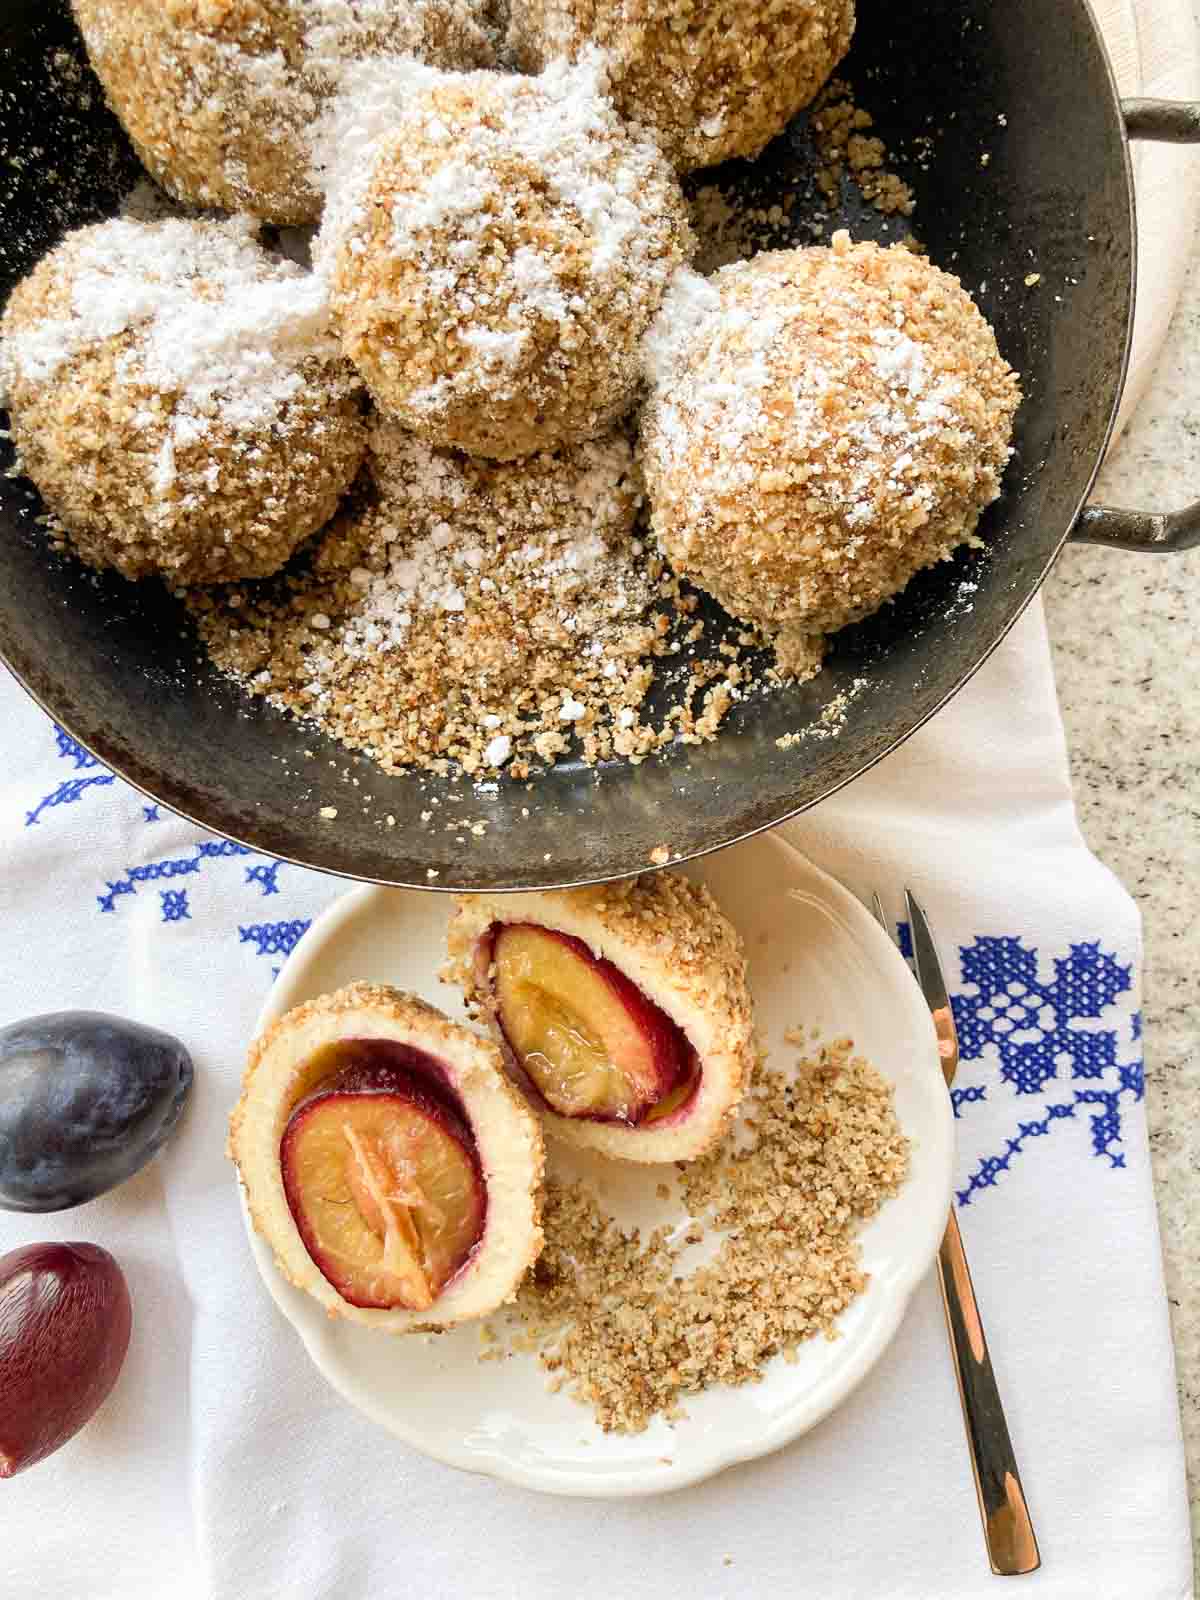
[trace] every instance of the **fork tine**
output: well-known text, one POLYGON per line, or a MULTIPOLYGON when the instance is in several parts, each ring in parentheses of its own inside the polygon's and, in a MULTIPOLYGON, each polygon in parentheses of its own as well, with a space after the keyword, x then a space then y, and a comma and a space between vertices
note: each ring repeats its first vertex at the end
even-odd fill
POLYGON ((910 929, 916 977, 931 1011, 949 1007, 950 1003, 941 963, 925 911, 907 887, 905 893, 906 908, 910 929))
POLYGON ((874 916, 885 933, 892 937, 892 933, 878 893, 872 893, 872 907, 874 916))

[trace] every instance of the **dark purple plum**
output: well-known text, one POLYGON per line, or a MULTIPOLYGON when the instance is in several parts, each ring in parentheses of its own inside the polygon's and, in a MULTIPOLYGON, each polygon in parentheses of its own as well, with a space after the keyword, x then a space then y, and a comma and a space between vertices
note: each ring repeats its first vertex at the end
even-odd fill
POLYGON ((120 1266, 106 1250, 88 1243, 43 1243, 16 1249, 0 1258, 0 1479, 11 1477, 55 1451, 84 1426, 113 1388, 128 1349, 132 1318, 129 1291, 120 1266))
POLYGON ((68 1208, 95 1198, 132 1176, 153 1157, 175 1127, 193 1080, 193 1062, 181 1042, 162 1031, 96 1012, 60 1012, 35 1017, 0 1029, 0 1208, 24 1212, 49 1212, 68 1208))

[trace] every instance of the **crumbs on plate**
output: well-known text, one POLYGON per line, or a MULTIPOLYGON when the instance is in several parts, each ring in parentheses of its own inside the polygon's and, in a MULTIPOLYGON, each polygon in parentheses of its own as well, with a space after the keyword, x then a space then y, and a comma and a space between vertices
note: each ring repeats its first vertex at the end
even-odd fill
MULTIPOLYGON (((794 1361, 798 1344, 812 1336, 837 1337, 836 1318, 866 1286, 856 1235, 859 1224, 897 1192, 909 1169, 909 1144, 894 1115, 892 1088, 845 1038, 821 1047, 786 1072, 759 1064, 743 1109, 740 1138, 676 1169, 690 1225, 677 1246, 663 1227, 646 1237, 621 1231, 584 1187, 549 1181, 546 1194, 544 1251, 520 1290, 515 1311, 524 1330, 510 1339, 512 1349, 536 1352, 552 1391, 564 1390, 592 1408, 604 1431, 639 1432, 659 1413, 672 1422, 684 1416, 680 1400, 716 1384, 737 1385, 760 1380, 766 1363, 779 1354, 794 1361), (684 1248, 715 1236, 715 1253, 708 1262, 680 1275, 676 1266, 684 1248)), ((489 1331, 481 1360, 498 1359, 508 1353, 489 1331)), ((799 1029, 786 1035, 793 1046, 807 1043, 799 1029)))

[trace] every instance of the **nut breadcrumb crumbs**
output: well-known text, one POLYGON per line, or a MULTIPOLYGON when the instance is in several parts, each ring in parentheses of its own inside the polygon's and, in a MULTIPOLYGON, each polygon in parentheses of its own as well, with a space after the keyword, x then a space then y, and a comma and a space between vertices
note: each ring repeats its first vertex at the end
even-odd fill
POLYGON ((728 611, 777 634, 780 671, 800 677, 816 673, 826 635, 872 613, 923 568, 949 558, 958 545, 980 543, 975 529, 983 509, 998 497, 1020 396, 1018 380, 997 349, 994 332, 958 280, 903 248, 884 249, 839 230, 828 247, 774 251, 722 267, 710 281, 680 272, 645 343, 654 388, 644 416, 640 447, 655 536, 672 569, 715 596, 728 611))
POLYGON ((294 264, 265 252, 249 219, 140 221, 116 217, 69 233, 12 292, 1 322, 0 371, 22 469, 34 482, 72 549, 91 567, 113 567, 131 580, 158 574, 174 584, 201 584, 273 574, 300 543, 327 522, 359 468, 367 441, 360 411, 361 386, 331 333, 326 291, 294 264))
POLYGON ((579 58, 595 45, 605 53, 615 105, 630 122, 645 127, 680 170, 707 167, 735 156, 756 156, 814 96, 848 50, 854 29, 854 0, 739 0, 739 4, 713 5, 710 0, 639 0, 638 4, 599 3, 594 0, 512 0, 509 41, 521 70, 537 73, 557 57, 579 58))
MULTIPOLYGON (((804 130, 812 154, 801 162, 793 185, 780 189, 780 173, 770 168, 714 177, 699 172, 684 181, 692 227, 697 240, 696 271, 708 275, 733 261, 803 242, 821 242, 827 237, 830 213, 844 204, 846 178, 858 188, 864 200, 886 219, 910 219, 916 208, 913 192, 890 168, 891 157, 881 138, 865 136, 874 119, 857 105, 854 88, 842 79, 834 79, 821 91, 809 112, 804 130)), ((915 253, 924 254, 924 245, 909 235, 897 240, 915 253)))
POLYGON ((637 343, 659 307, 666 281, 694 250, 683 197, 672 172, 654 145, 621 122, 605 96, 602 65, 593 60, 574 68, 559 60, 537 79, 492 73, 448 74, 408 65, 390 129, 366 154, 368 181, 361 196, 359 171, 331 190, 331 209, 323 227, 333 259, 332 290, 346 350, 381 408, 431 443, 504 460, 605 434, 636 403, 638 380, 637 343))
POLYGON ((446 70, 493 66, 498 41, 479 0, 404 0, 404 4, 362 4, 362 0, 71 0, 94 69, 147 169, 178 198, 202 206, 250 212, 277 222, 304 223, 319 218, 322 200, 311 179, 307 129, 339 89, 345 66, 361 57, 412 56, 446 70))
POLYGON ((867 200, 881 213, 910 216, 916 207, 913 192, 905 182, 887 168, 888 153, 882 139, 871 133, 874 118, 856 104, 854 88, 843 79, 832 79, 820 93, 811 110, 808 126, 822 162, 817 172, 817 183, 831 211, 840 204, 843 175, 848 174, 867 200))
POLYGON ((753 1142, 728 1140, 710 1154, 678 1170, 686 1211, 693 1220, 683 1244, 718 1234, 716 1257, 683 1276, 676 1276, 681 1246, 672 1246, 665 1226, 643 1237, 621 1232, 585 1187, 550 1180, 546 1190, 544 1251, 517 1295, 522 1328, 513 1348, 534 1348, 551 1384, 590 1406, 604 1431, 641 1432, 655 1415, 682 1418, 681 1401, 716 1384, 737 1385, 761 1380, 766 1363, 779 1354, 791 1359, 803 1339, 837 1337, 836 1318, 867 1285, 855 1236, 860 1223, 897 1192, 909 1169, 909 1144, 895 1117, 891 1086, 841 1038, 785 1071, 759 1064, 741 1125, 753 1142))
MULTIPOLYGON (((666 744, 711 739, 739 696, 746 673, 739 648, 732 657, 697 646, 685 654, 676 637, 695 602, 638 534, 643 487, 626 432, 564 450, 500 464, 434 448, 389 421, 378 419, 371 431, 367 466, 375 492, 330 525, 301 565, 267 584, 192 591, 185 597, 202 641, 217 666, 249 690, 371 756, 388 772, 414 766, 444 774, 456 765, 471 776, 500 771, 519 779, 576 751, 588 765, 616 756, 638 761, 666 744), (671 704, 650 722, 646 697, 655 681, 668 687, 671 704)), ((487 821, 447 823, 478 838, 487 821)))

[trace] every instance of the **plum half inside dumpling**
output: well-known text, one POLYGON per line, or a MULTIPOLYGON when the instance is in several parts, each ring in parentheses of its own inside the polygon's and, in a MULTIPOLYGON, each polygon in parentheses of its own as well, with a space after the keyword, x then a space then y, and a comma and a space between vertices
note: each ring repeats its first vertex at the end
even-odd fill
POLYGON ((335 1314, 390 1331, 444 1328, 487 1313, 509 1298, 541 1249, 542 1138, 536 1119, 508 1079, 497 1046, 413 997, 387 987, 357 984, 292 1009, 255 1042, 230 1127, 229 1154, 237 1164, 255 1227, 269 1241, 283 1275, 335 1314))
POLYGON ((461 985, 470 1005, 487 1018, 505 1054, 507 1067, 551 1132, 569 1142, 634 1162, 689 1160, 709 1149, 731 1121, 755 1060, 752 1011, 740 938, 707 890, 676 874, 658 873, 630 882, 579 890, 462 896, 450 928, 448 977, 461 985))

